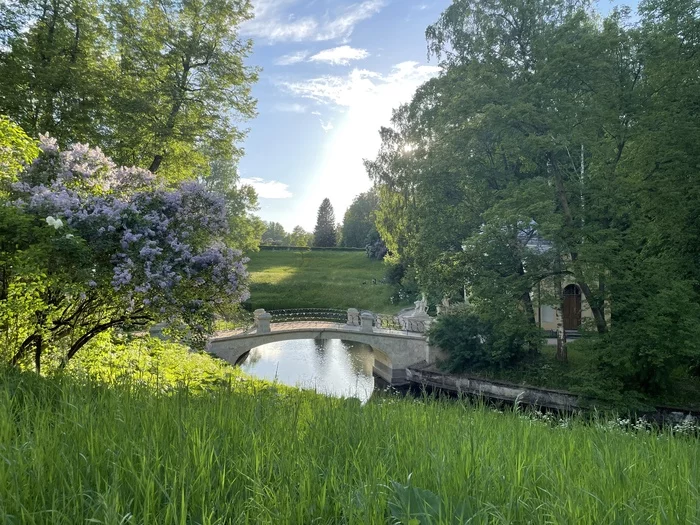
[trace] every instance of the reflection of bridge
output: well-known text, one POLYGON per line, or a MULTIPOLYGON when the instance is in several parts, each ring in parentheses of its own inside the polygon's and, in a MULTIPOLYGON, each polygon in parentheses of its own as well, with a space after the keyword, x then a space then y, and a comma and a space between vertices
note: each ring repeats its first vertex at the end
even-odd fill
MULTIPOLYGON (((429 345, 424 334, 407 330, 397 330, 378 327, 386 323, 375 315, 368 312, 359 313, 356 309, 349 309, 347 313, 347 322, 331 322, 323 320, 310 320, 310 316, 320 319, 325 315, 307 316, 299 316, 303 321, 287 321, 289 316, 284 317, 285 322, 275 323, 272 315, 262 310, 255 310, 255 326, 245 331, 219 333, 209 341, 209 352, 233 364, 239 362, 244 355, 254 348, 269 343, 300 339, 339 339, 367 344, 372 347, 375 353, 374 373, 393 385, 406 383, 406 368, 417 363, 434 362, 440 350, 429 345)), ((401 322, 400 326, 410 328, 417 325, 413 323, 401 322)), ((337 314, 331 317, 337 320, 337 314)))

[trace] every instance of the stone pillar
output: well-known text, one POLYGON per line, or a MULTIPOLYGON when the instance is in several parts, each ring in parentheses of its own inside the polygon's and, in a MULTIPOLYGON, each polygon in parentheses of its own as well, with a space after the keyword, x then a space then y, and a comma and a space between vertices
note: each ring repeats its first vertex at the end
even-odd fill
POLYGON ((270 333, 270 328, 271 314, 267 313, 264 309, 258 309, 254 311, 254 315, 256 330, 256 334, 270 333))
POLYGON ((374 317, 372 313, 368 312, 364 312, 360 315, 361 323, 361 331, 371 333, 373 332, 373 323, 374 317))
POLYGON ((347 324, 350 326, 358 326, 360 325, 360 321, 359 312, 356 308, 351 308, 347 310, 347 324))
POLYGON ((154 325, 149 329, 149 333, 150 337, 157 338, 163 340, 169 339, 163 334, 163 330, 166 326, 166 322, 162 322, 154 325))

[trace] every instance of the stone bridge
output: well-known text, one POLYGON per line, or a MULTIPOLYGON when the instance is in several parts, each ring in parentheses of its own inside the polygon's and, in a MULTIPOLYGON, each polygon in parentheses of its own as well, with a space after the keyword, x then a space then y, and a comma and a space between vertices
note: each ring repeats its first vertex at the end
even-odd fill
POLYGON ((409 366, 421 363, 432 363, 441 355, 438 348, 430 346, 424 334, 402 330, 385 329, 375 326, 376 317, 367 311, 360 314, 356 309, 349 309, 347 322, 306 321, 271 323, 271 315, 263 310, 255 310, 255 326, 247 331, 228 333, 219 333, 209 341, 208 351, 232 364, 237 364, 253 348, 270 343, 298 339, 339 339, 367 344, 372 347, 375 357, 373 369, 374 373, 392 385, 399 385, 407 383, 406 370, 409 366))

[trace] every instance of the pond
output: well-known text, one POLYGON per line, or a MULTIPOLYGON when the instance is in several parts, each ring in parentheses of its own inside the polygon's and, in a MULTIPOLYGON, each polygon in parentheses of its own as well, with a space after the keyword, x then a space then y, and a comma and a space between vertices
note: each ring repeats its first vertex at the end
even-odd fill
POLYGON ((372 373, 374 354, 370 346, 353 342, 338 340, 292 340, 263 345, 252 349, 240 364, 241 369, 252 376, 292 386, 313 389, 320 393, 340 397, 356 397, 363 403, 369 399, 375 387, 375 379, 372 373))

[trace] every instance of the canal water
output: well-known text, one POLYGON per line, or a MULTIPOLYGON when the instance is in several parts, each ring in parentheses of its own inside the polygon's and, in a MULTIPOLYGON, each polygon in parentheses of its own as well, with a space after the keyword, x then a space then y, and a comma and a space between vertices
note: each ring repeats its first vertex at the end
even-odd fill
POLYGON ((353 342, 338 340, 293 340, 264 345, 252 349, 240 365, 241 369, 253 376, 291 386, 313 389, 320 393, 340 397, 356 397, 363 403, 369 399, 375 387, 375 379, 372 373, 374 354, 370 346, 353 342))

